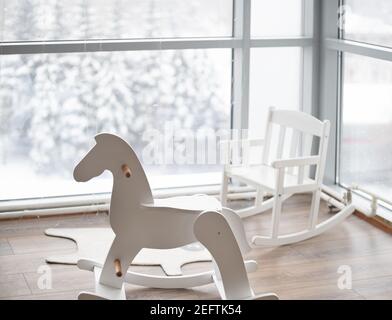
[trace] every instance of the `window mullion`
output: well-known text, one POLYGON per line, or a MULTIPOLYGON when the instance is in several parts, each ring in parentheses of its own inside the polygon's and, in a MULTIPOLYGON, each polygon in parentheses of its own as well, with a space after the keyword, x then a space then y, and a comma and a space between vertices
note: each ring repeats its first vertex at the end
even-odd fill
POLYGON ((232 125, 233 129, 248 129, 249 99, 249 77, 250 55, 250 50, 251 0, 235 0, 234 7, 234 37, 242 39, 242 47, 233 49, 233 75, 232 98, 232 125))

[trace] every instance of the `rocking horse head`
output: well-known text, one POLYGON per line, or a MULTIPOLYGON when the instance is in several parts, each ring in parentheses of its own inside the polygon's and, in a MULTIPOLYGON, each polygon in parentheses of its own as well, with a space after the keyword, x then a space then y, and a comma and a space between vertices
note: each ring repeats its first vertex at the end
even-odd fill
POLYGON ((149 184, 143 168, 136 154, 128 143, 118 136, 107 133, 102 133, 95 136, 96 145, 92 148, 76 166, 73 173, 74 179, 79 182, 85 182, 102 174, 105 170, 109 170, 113 174, 114 184, 120 184, 124 188, 131 188, 133 192, 139 194, 144 193, 144 201, 148 201, 150 197, 152 198, 149 184))
POLYGON ((103 144, 99 142, 103 140, 98 134, 95 138, 97 143, 83 158, 76 166, 74 169, 73 174, 74 179, 78 182, 85 182, 90 180, 93 178, 98 176, 102 174, 106 168, 102 157, 103 153, 104 155, 103 144))

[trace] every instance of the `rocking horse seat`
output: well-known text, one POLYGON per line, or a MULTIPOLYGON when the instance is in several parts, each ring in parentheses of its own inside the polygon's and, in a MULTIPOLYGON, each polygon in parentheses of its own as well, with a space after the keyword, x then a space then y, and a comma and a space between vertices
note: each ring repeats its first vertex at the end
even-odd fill
POLYGON ((154 199, 154 207, 166 207, 184 210, 190 210, 195 211, 199 213, 202 211, 220 211, 222 208, 220 201, 213 197, 206 195, 196 195, 192 196, 184 196, 174 197, 162 199, 154 199))
MULTIPOLYGON (((274 168, 274 163, 270 166, 266 165, 255 165, 244 167, 229 167, 226 172, 226 175, 233 178, 237 178, 246 183, 257 187, 261 185, 265 191, 273 193, 276 188, 276 168, 274 168)), ((284 188, 296 188, 299 184, 299 179, 298 175, 290 172, 285 172, 284 177, 284 188)), ((308 190, 312 190, 317 188, 316 182, 312 179, 308 178, 304 178, 301 188, 308 190)))

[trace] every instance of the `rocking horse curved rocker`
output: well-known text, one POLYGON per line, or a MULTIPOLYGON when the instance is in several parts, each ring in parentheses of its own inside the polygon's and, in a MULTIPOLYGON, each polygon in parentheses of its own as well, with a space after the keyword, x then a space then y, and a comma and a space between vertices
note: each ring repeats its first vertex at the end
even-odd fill
POLYGON ((248 280, 247 272, 255 269, 257 265, 254 261, 244 261, 242 255, 250 249, 246 239, 241 219, 230 209, 221 207, 219 201, 214 198, 202 195, 161 199, 154 199, 144 170, 134 151, 127 142, 115 135, 103 133, 95 136, 96 144, 74 169, 74 179, 79 182, 84 182, 102 174, 104 170, 109 170, 113 176, 113 187, 109 214, 110 224, 115 236, 104 263, 90 259, 79 259, 78 268, 95 272, 95 293, 83 292, 79 294, 79 299, 125 299, 124 282, 154 288, 186 288, 215 283, 222 299, 277 299, 275 294, 254 295, 248 280), (160 249, 168 249, 180 247, 198 241, 212 254, 214 267, 212 271, 189 275, 175 276, 157 276, 127 271, 137 253, 143 248, 160 249))

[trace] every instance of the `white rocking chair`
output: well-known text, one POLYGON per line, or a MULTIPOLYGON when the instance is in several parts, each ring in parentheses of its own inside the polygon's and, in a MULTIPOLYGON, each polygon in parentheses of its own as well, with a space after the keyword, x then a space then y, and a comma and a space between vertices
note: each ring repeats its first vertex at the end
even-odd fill
POLYGON ((256 188, 256 196, 254 206, 237 211, 240 217, 246 217, 258 214, 272 208, 272 214, 271 231, 269 236, 254 236, 252 240, 253 244, 271 246, 288 244, 304 240, 317 235, 331 228, 353 213, 354 209, 353 205, 348 205, 333 217, 319 224, 318 220, 320 199, 322 195, 322 183, 326 159, 330 125, 329 121, 321 121, 310 115, 302 112, 286 110, 277 110, 270 108, 268 113, 266 129, 265 140, 255 139, 224 141, 227 145, 229 160, 224 168, 221 195, 222 206, 227 206, 228 181, 233 178, 256 188), (303 231, 284 235, 280 235, 279 231, 282 203, 293 194, 311 192, 312 196, 308 227, 303 231), (243 152, 248 152, 252 146, 263 146, 261 164, 250 164, 232 165, 233 150, 238 150, 238 144, 243 152), (316 155, 311 154, 314 136, 319 138, 319 147, 316 155), (316 166, 314 177, 310 177, 310 166, 316 166), (268 193, 274 197, 263 202, 264 197, 268 193), (273 134, 278 128, 277 141, 273 134), (285 151, 289 151, 288 158, 283 156, 285 151), (287 134, 291 130, 291 140, 287 134), (272 149, 276 144, 276 154, 272 149))

